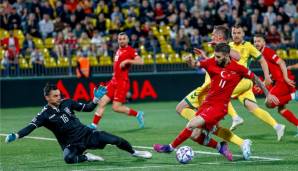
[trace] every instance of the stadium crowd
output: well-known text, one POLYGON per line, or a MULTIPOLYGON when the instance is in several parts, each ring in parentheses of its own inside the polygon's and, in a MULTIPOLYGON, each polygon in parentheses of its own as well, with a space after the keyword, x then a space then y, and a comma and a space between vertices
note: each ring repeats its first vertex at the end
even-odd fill
POLYGON ((144 0, 43 0, 3 0, 0 9, 0 21, 1 31, 6 30, 10 33, 1 37, 1 48, 5 50, 1 57, 3 66, 13 65, 18 66, 18 56, 31 56, 30 62, 41 68, 45 55, 39 52, 40 46, 33 40, 39 38, 46 47, 48 40, 53 44, 49 49, 50 56, 55 58, 86 54, 85 56, 112 56, 118 47, 117 40, 117 33, 125 31, 129 36, 131 46, 137 49, 143 48, 152 54, 163 53, 171 53, 170 48, 176 53, 189 52, 195 47, 202 47, 210 38, 210 33, 215 25, 225 25, 230 27, 238 23, 244 27, 247 41, 256 33, 262 33, 266 35, 268 45, 275 49, 280 49, 298 48, 298 29, 297 25, 298 7, 297 0, 261 0, 255 1, 247 0, 144 0))

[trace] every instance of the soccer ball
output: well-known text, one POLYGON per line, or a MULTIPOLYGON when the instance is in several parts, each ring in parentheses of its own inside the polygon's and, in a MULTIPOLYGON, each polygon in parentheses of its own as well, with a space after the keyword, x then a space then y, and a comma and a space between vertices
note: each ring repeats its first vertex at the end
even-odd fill
POLYGON ((187 146, 183 146, 179 148, 176 152, 176 158, 178 162, 182 164, 186 164, 190 162, 193 158, 194 156, 194 152, 191 147, 187 146))

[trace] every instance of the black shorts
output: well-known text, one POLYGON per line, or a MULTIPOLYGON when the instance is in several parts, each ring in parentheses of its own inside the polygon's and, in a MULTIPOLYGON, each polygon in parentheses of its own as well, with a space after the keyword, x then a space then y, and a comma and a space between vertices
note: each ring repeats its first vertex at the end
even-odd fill
POLYGON ((83 153, 86 149, 103 149, 108 144, 115 144, 113 143, 119 140, 119 137, 116 136, 111 134, 104 131, 95 131, 95 130, 88 134, 84 137, 82 139, 80 142, 73 143, 66 146, 65 148, 75 148, 79 153, 83 153))

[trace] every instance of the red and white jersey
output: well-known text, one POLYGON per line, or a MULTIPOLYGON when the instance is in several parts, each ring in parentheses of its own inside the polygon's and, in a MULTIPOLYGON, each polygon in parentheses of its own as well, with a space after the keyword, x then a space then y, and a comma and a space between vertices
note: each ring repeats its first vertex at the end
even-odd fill
POLYGON ((206 98, 202 105, 203 106, 207 105, 208 106, 214 106, 226 108, 228 103, 229 103, 232 93, 234 89, 243 77, 251 79, 254 77, 254 74, 249 70, 243 66, 232 60, 231 61, 227 66, 223 67, 218 66, 215 60, 215 58, 211 58, 200 62, 201 67, 205 69, 208 73, 210 75, 211 81, 210 89, 209 90, 206 98))
POLYGON ((272 79, 276 81, 284 82, 283 74, 281 69, 277 62, 280 58, 278 57, 273 49, 266 47, 264 47, 261 52, 267 63, 269 70, 271 74, 272 79))
POLYGON ((114 69, 113 78, 114 79, 128 80, 128 72, 130 68, 130 65, 126 65, 124 68, 120 68, 120 63, 125 60, 129 59, 133 59, 138 56, 138 53, 130 46, 126 46, 128 47, 120 48, 118 49, 115 56, 114 60, 113 71, 114 69))

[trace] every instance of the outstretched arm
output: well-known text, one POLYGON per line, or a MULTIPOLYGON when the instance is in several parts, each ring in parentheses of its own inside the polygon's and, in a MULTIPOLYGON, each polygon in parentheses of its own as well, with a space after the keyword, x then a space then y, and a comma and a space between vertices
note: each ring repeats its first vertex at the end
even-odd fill
POLYGON ((7 143, 9 143, 25 136, 29 135, 33 130, 37 128, 35 124, 31 123, 29 125, 19 131, 17 132, 19 133, 12 133, 7 135, 5 141, 7 143))
POLYGON ((290 70, 294 69, 298 69, 298 63, 296 63, 296 64, 288 66, 287 68, 290 70))
POLYGON ((269 93, 269 92, 261 80, 255 75, 254 76, 252 80, 258 85, 256 86, 259 86, 261 88, 266 96, 266 101, 271 102, 272 102, 277 105, 279 104, 279 101, 277 97, 269 93))
POLYGON ((133 59, 129 59, 125 60, 120 63, 120 67, 123 68, 128 64, 137 65, 143 65, 144 63, 143 59, 139 56, 137 56, 133 59))
POLYGON ((189 66, 193 68, 200 67, 200 62, 195 60, 191 55, 187 56, 184 56, 183 59, 189 66))
POLYGON ((284 61, 285 60, 283 60, 279 58, 277 62, 276 62, 279 66, 280 67, 283 74, 283 77, 287 84, 288 84, 293 87, 295 87, 295 82, 292 80, 288 78, 288 73, 286 65, 284 61))
POLYGON ((107 92, 107 91, 106 87, 102 86, 98 86, 100 87, 94 89, 94 97, 92 101, 91 101, 87 104, 81 103, 74 101, 72 101, 72 106, 71 104, 73 110, 79 111, 90 112, 94 110, 97 105, 99 101, 107 92))
POLYGON ((265 61, 264 57, 262 57, 258 60, 262 68, 264 74, 265 80, 265 84, 268 85, 272 84, 272 81, 270 77, 269 72, 268 66, 266 60, 265 61))

